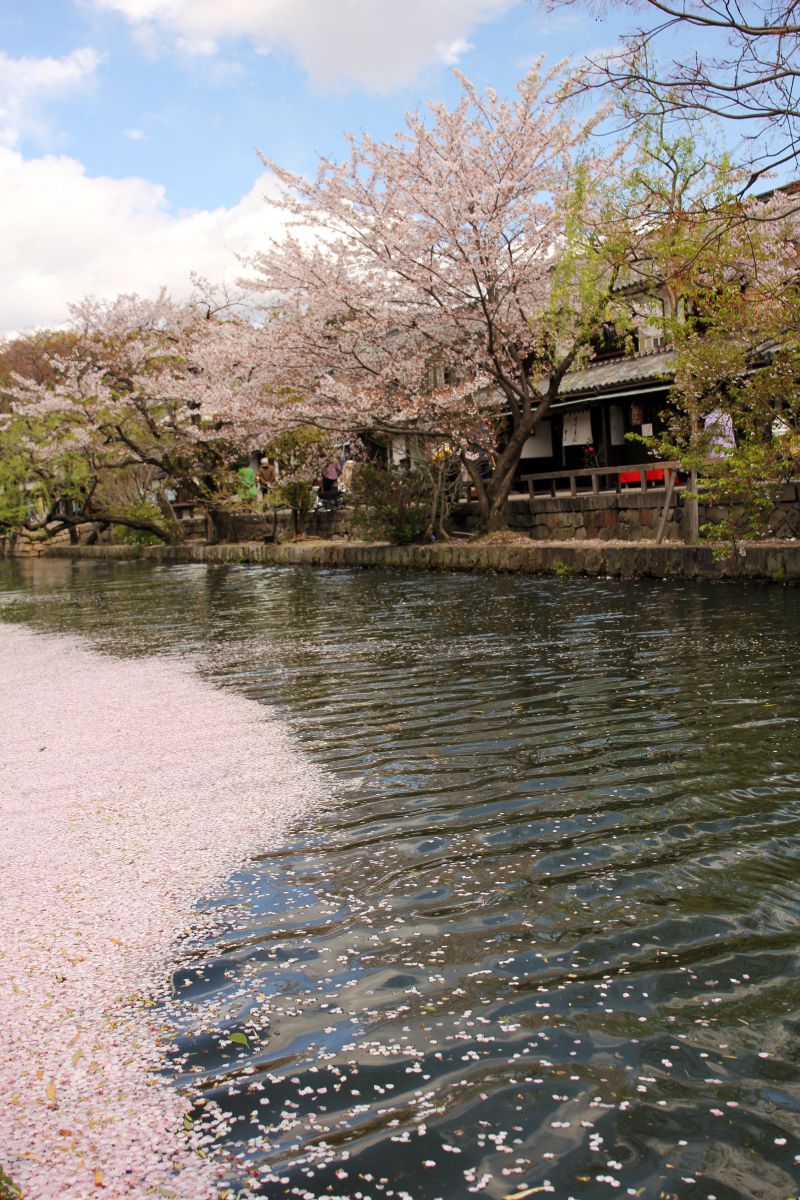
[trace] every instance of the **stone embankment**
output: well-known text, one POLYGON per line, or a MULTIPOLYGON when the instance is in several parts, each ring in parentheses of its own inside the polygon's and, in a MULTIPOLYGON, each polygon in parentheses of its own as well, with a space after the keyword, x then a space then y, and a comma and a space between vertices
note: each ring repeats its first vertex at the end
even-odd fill
POLYGON ((746 543, 723 558, 716 558, 709 546, 601 541, 540 542, 528 539, 490 539, 403 546, 345 540, 314 540, 277 544, 246 542, 213 545, 189 544, 170 546, 53 546, 45 553, 49 556, 173 562, 255 563, 276 566, 297 566, 486 572, 512 572, 535 575, 579 575, 624 578, 693 579, 700 580, 754 580, 784 584, 800 584, 800 542, 746 543))

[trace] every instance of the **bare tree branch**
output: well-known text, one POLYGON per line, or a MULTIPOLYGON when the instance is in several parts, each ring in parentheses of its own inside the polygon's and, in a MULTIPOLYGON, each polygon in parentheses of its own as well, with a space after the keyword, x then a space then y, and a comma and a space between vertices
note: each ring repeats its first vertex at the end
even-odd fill
MULTIPOLYGON (((578 90, 612 87, 622 98, 624 111, 633 119, 642 111, 700 117, 714 116, 743 128, 739 157, 752 171, 743 191, 753 188, 766 173, 797 163, 800 146, 800 0, 641 0, 635 5, 623 4, 654 16, 651 24, 643 22, 623 36, 619 50, 588 61, 575 80, 578 90), (697 48, 679 58, 659 52, 682 27, 692 31, 697 48)), ((554 0, 553 7, 585 3, 596 12, 603 10, 602 0, 554 0)), ((621 7, 625 0, 611 0, 621 7)))

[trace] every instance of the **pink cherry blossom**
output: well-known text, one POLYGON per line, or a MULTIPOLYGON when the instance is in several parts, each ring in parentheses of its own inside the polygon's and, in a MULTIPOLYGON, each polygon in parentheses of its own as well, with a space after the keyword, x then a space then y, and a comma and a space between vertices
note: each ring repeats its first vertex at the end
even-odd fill
POLYGON ((197 1152, 207 1135, 183 1131, 189 1101, 163 1075, 170 979, 178 937, 201 922, 194 906, 252 854, 263 851, 320 794, 321 780, 292 744, 280 722, 261 706, 201 682, 184 663, 163 659, 117 661, 86 649, 77 642, 0 624, 3 677, 0 710, 4 733, 0 764, 0 814, 3 830, 3 918, 0 939, 0 1002, 4 1014, 0 1042, 0 1162, 30 1200, 83 1200, 93 1194, 134 1200, 166 1187, 183 1200, 211 1200, 226 1164, 197 1152))

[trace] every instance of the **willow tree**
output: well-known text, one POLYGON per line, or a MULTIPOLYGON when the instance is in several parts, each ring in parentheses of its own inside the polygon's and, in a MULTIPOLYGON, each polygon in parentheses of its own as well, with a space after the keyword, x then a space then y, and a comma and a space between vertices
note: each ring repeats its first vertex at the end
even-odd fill
MULTIPOLYGON (((643 121, 637 147, 619 192, 608 199, 621 247, 626 247, 629 278, 639 293, 639 304, 660 327, 673 349, 673 375, 663 434, 648 444, 666 459, 678 459, 697 481, 697 492, 719 519, 707 522, 705 533, 722 538, 762 532, 789 479, 800 474, 800 300, 799 224, 794 196, 779 190, 763 198, 741 196, 749 172, 695 137, 693 128, 655 111, 643 121)), ((689 511, 697 514, 696 498, 689 511)))
POLYGON ((633 25, 614 49, 592 56, 578 72, 582 87, 612 89, 620 99, 628 119, 636 119, 655 110, 672 117, 722 121, 742 135, 736 156, 749 166, 742 178, 742 193, 780 167, 795 173, 800 152, 800 11, 797 0, 641 0, 633 5, 627 0, 546 0, 545 8, 581 5, 603 20, 612 8, 630 10, 633 25))

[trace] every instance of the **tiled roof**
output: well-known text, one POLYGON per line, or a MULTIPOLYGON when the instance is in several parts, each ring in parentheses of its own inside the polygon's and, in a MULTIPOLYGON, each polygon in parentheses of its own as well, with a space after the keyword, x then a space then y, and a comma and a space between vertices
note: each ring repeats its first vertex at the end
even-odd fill
POLYGON ((615 389, 628 384, 658 381, 664 377, 672 377, 675 369, 675 350, 668 349, 621 358, 589 365, 570 372, 563 379, 560 390, 560 396, 573 395, 615 389))

